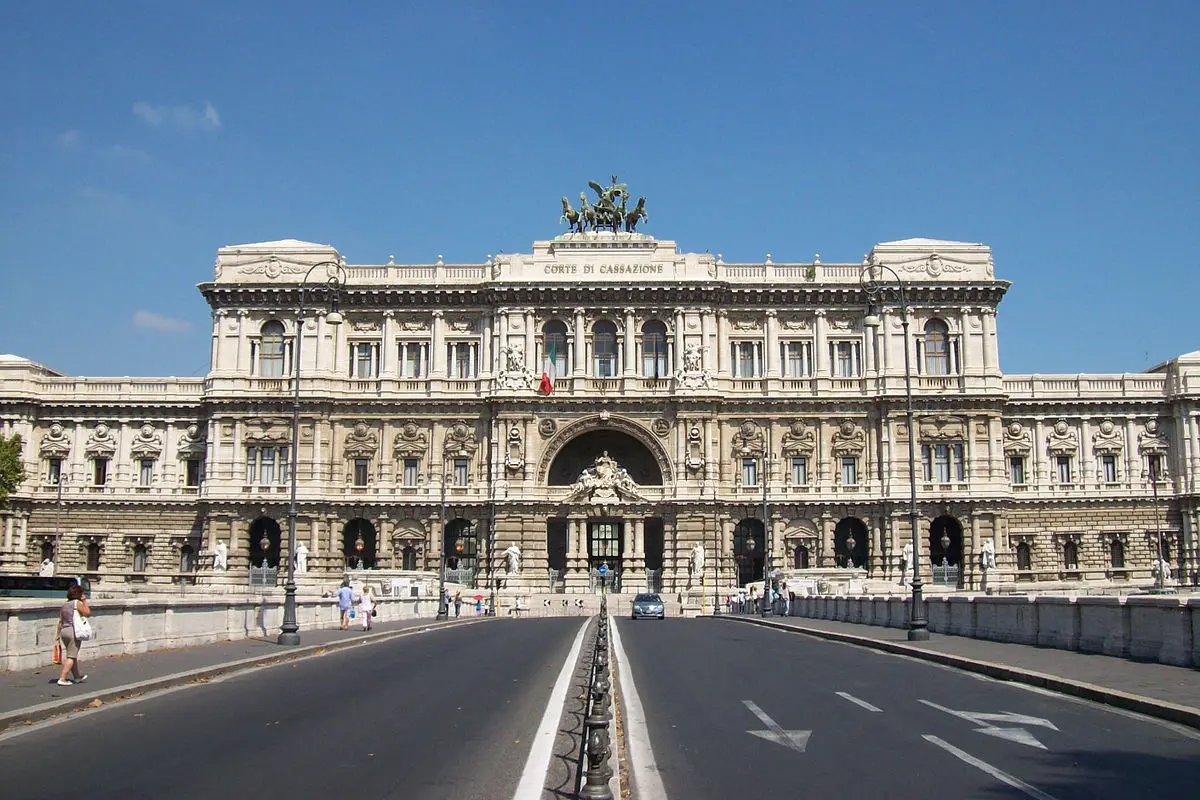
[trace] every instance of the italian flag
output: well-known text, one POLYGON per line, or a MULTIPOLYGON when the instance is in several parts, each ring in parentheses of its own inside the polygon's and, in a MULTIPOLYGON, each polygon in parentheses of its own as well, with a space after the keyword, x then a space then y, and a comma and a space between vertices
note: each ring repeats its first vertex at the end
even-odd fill
POLYGON ((556 355, 553 344, 552 344, 545 360, 539 387, 539 392, 545 395, 550 395, 553 390, 556 377, 555 365, 556 355))

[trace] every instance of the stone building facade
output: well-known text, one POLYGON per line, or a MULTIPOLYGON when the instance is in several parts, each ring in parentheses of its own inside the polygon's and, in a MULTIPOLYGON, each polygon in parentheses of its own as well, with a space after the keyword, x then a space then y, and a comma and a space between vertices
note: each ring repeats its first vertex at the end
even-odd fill
POLYGON ((860 275, 866 263, 886 264, 904 279, 909 321, 921 564, 927 580, 970 588, 979 586, 978 552, 990 539, 1004 581, 1148 581, 1161 538, 1175 579, 1197 582, 1200 498, 1200 353, 1187 354, 1144 373, 1105 375, 1004 375, 1000 366, 996 310, 1011 284, 995 277, 988 246, 919 238, 876 245, 862 263, 731 263, 638 233, 569 233, 481 264, 348 265, 333 247, 290 240, 221 248, 212 280, 198 286, 212 310, 211 368, 205 378, 72 378, 15 356, 0 357, 0 433, 22 435, 28 477, 0 516, 0 570, 29 573, 52 554, 60 572, 86 572, 102 582, 242 582, 251 566, 286 560, 291 468, 297 467, 297 542, 306 546, 308 572, 330 579, 350 566, 435 571, 443 558, 459 580, 533 591, 590 591, 603 564, 621 591, 734 585, 762 578, 766 565, 797 574, 852 568, 880 580, 898 580, 904 544, 910 541, 904 311, 893 295, 870 315, 860 275), (296 357, 300 357, 298 441, 291 428, 296 357), (343 278, 336 315, 329 279, 343 278))

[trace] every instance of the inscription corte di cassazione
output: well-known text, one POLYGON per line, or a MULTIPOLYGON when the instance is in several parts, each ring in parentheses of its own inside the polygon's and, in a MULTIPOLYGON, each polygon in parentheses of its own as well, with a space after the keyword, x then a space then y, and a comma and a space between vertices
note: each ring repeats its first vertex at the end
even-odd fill
POLYGON ((544 272, 549 275, 597 274, 630 275, 659 275, 663 273, 663 265, 650 263, 599 263, 567 264, 557 263, 545 265, 544 272))

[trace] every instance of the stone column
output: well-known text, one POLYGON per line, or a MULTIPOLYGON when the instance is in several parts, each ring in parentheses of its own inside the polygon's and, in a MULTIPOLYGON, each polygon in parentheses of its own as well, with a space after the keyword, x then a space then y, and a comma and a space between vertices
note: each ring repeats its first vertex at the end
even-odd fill
POLYGON ((586 359, 585 352, 585 338, 584 321, 585 309, 577 307, 574 311, 574 335, 572 363, 572 376, 581 377, 585 374, 586 359))
POLYGON ((343 357, 349 359, 348 349, 347 332, 348 324, 333 325, 333 336, 334 342, 331 355, 330 364, 330 368, 335 375, 344 376, 348 374, 349 363, 344 370, 341 365, 343 357))
POLYGON ((1081 418, 1080 427, 1080 448, 1079 452, 1080 482, 1085 488, 1091 483, 1093 476, 1093 463, 1094 454, 1091 447, 1091 436, 1089 419, 1086 415, 1081 418))
POLYGON ((496 360, 494 345, 494 315, 489 311, 484 313, 483 320, 481 366, 480 376, 489 379, 495 370, 496 360))
POLYGON ((820 567, 831 567, 835 566, 834 559, 834 536, 835 522, 827 512, 821 519, 821 545, 820 554, 816 564, 820 567))
POLYGON ((320 522, 318 516, 312 516, 309 521, 309 538, 308 546, 311 552, 310 555, 315 559, 321 555, 320 530, 320 522))
MULTIPOLYGON (((674 334, 673 373, 678 373, 682 371, 683 367, 683 359, 685 348, 685 322, 684 309, 680 307, 674 308, 674 334)), ((708 343, 703 341, 702 346, 708 343)))
POLYGON ((731 372, 728 330, 729 326, 727 309, 722 308, 717 310, 717 350, 715 364, 715 372, 722 377, 731 377, 731 372))
POLYGON ((237 311, 238 321, 238 341, 236 365, 237 372, 242 375, 252 374, 251 369, 249 346, 247 335, 247 319, 249 314, 247 310, 241 309, 237 311))
MULTIPOLYGON (((701 309, 700 321, 702 338, 702 364, 704 369, 711 373, 716 373, 716 350, 717 346, 714 341, 715 333, 715 316, 712 308, 706 307, 701 309)), ((679 352, 680 348, 677 335, 677 343, 676 364, 677 368, 682 365, 682 352, 679 352)))
POLYGON ((534 313, 532 308, 525 310, 523 316, 524 320, 525 342, 524 346, 525 356, 525 364, 528 369, 537 371, 538 367, 536 359, 536 340, 534 326, 534 313))
POLYGON ((1124 480, 1127 488, 1132 488, 1140 477, 1139 455, 1137 449, 1137 437, 1134 418, 1126 418, 1126 442, 1124 450, 1125 460, 1125 471, 1124 480))
POLYGON ((3 543, 3 547, 6 552, 11 552, 13 541, 14 518, 11 512, 5 516, 3 543))
POLYGON ((991 307, 981 308, 983 332, 983 362, 985 374, 992 375, 996 370, 997 359, 996 344, 996 309, 991 307))
POLYGON ((777 378, 781 376, 780 363, 780 356, 778 334, 778 318, 776 309, 767 309, 766 314, 766 377, 777 378))
POLYGON ((997 415, 988 418, 989 442, 989 469, 988 480, 993 481, 1002 480, 1005 473, 1003 445, 1003 425, 1002 418, 997 415))
POLYGON ((814 373, 815 377, 829 377, 831 373, 827 343, 827 322, 825 309, 816 309, 814 313, 815 317, 814 330, 814 350, 813 359, 815 369, 814 373))
POLYGON ((442 378, 447 377, 446 355, 444 343, 444 335, 445 327, 443 311, 439 309, 432 312, 432 332, 431 341, 432 355, 431 376, 442 378))
POLYGON ((1035 483, 1044 488, 1048 481, 1046 454, 1046 444, 1044 440, 1044 428, 1043 421, 1040 417, 1035 420, 1033 450, 1034 470, 1035 483))
POLYGON ((224 366, 221 359, 221 339, 223 335, 223 324, 228 313, 227 309, 220 309, 212 313, 213 323, 212 348, 210 362, 210 369, 214 371, 224 370, 224 366))
POLYGON ((627 306, 624 310, 624 333, 622 341, 623 348, 622 361, 622 375, 626 377, 634 377, 636 359, 635 354, 635 332, 634 327, 635 323, 634 314, 635 309, 627 306))
POLYGON ((386 309, 383 313, 382 334, 380 358, 380 377, 391 378, 396 377, 397 373, 395 366, 395 360, 398 356, 394 339, 394 310, 386 309))

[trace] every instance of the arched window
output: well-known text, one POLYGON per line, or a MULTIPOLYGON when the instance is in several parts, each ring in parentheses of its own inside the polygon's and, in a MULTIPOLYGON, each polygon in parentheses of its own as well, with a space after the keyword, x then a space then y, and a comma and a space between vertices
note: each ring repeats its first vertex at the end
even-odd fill
POLYGON ((924 346, 925 374, 932 375, 950 375, 949 331, 948 326, 942 320, 932 319, 925 326, 924 346))
POLYGON ((1017 545, 1016 552, 1016 566, 1018 571, 1031 571, 1032 565, 1031 550, 1029 544, 1025 542, 1022 542, 1017 545))
POLYGON ((642 329, 642 346, 643 376, 649 378, 656 378, 664 377, 668 374, 667 359, 667 330, 665 324, 660 321, 655 320, 646 322, 642 329))
POLYGON ((148 556, 147 547, 140 543, 134 546, 133 553, 132 568, 134 572, 145 572, 147 568, 148 556))
POLYGON ((563 377, 569 375, 570 355, 567 336, 567 326, 561 321, 553 320, 546 323, 543 328, 543 349, 544 357, 554 368, 556 377, 563 377))
POLYGON ((1125 548, 1123 542, 1119 539, 1114 538, 1111 542, 1109 547, 1110 555, 1110 566, 1115 569, 1123 569, 1125 566, 1125 548))
POLYGON ((595 323, 593 327, 593 356, 594 362, 593 373, 595 377, 607 378, 616 376, 619 367, 617 341, 617 332, 615 324, 606 320, 602 320, 595 323))
POLYGON ((263 377, 284 377, 284 354, 285 350, 284 333, 284 326, 279 321, 269 321, 262 326, 259 350, 259 375, 263 377))
POLYGON ((87 571, 96 571, 100 569, 101 557, 101 552, 99 544, 95 542, 92 542, 87 545, 86 552, 86 567, 87 571))
POLYGON ((1063 558, 1064 568, 1070 570, 1078 569, 1078 545, 1073 541, 1068 541, 1064 543, 1063 552, 1063 558))
POLYGON ((796 546, 794 552, 794 569, 809 569, 809 550, 805 545, 801 544, 796 546))

